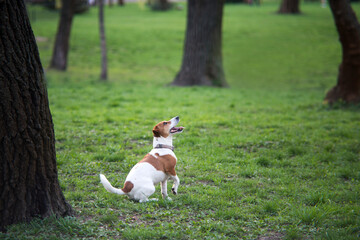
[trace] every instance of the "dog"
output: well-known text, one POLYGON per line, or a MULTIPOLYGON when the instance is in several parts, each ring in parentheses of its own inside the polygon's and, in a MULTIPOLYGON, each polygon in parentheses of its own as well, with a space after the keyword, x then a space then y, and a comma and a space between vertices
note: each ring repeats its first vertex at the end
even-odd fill
POLYGON ((168 121, 163 121, 157 124, 153 129, 153 149, 139 162, 131 169, 126 179, 122 189, 114 188, 103 174, 100 174, 100 180, 104 187, 107 191, 121 195, 126 195, 135 201, 144 202, 149 201, 149 196, 155 192, 155 185, 161 182, 161 192, 163 199, 171 200, 167 193, 167 180, 170 179, 174 181, 172 188, 172 193, 176 196, 180 182, 180 181, 176 173, 175 168, 177 161, 172 141, 173 139, 173 134, 182 133, 185 127, 176 127, 180 120, 181 119, 177 116, 168 121))

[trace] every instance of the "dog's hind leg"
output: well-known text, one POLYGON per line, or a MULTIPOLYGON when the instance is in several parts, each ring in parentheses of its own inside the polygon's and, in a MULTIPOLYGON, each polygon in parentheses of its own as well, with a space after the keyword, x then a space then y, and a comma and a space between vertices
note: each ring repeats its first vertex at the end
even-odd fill
MULTIPOLYGON (((151 185, 147 186, 146 186, 142 188, 136 196, 133 197, 140 202, 140 203, 149 201, 149 198, 147 198, 155 192, 155 186, 151 185)), ((152 198, 151 200, 153 200, 152 198)))

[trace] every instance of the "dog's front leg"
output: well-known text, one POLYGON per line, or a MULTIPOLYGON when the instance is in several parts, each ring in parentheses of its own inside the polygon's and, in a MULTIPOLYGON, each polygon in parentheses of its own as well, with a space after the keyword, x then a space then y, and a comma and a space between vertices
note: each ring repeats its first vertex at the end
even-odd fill
POLYGON ((161 191, 163 199, 167 199, 172 200, 168 197, 167 190, 167 179, 165 179, 165 180, 161 182, 161 191))
POLYGON ((178 177, 177 176, 176 174, 175 176, 171 176, 171 178, 174 182, 173 186, 172 187, 172 192, 175 196, 177 194, 179 183, 180 185, 180 181, 178 177))

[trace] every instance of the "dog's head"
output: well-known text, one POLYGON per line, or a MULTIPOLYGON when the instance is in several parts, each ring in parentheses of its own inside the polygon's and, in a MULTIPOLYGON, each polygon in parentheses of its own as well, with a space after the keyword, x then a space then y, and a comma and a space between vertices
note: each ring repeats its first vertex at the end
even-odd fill
POLYGON ((180 120, 178 116, 177 116, 168 121, 163 121, 157 124, 153 129, 153 133, 154 137, 159 137, 161 136, 165 138, 173 134, 180 133, 182 132, 184 128, 182 127, 176 127, 180 120))

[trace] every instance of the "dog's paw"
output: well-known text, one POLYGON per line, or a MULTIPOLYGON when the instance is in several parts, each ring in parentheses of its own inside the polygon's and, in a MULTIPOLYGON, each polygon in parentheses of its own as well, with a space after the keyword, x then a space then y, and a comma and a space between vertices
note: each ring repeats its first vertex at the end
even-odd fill
POLYGON ((172 193, 175 195, 177 195, 177 191, 176 193, 175 188, 172 188, 172 193))

